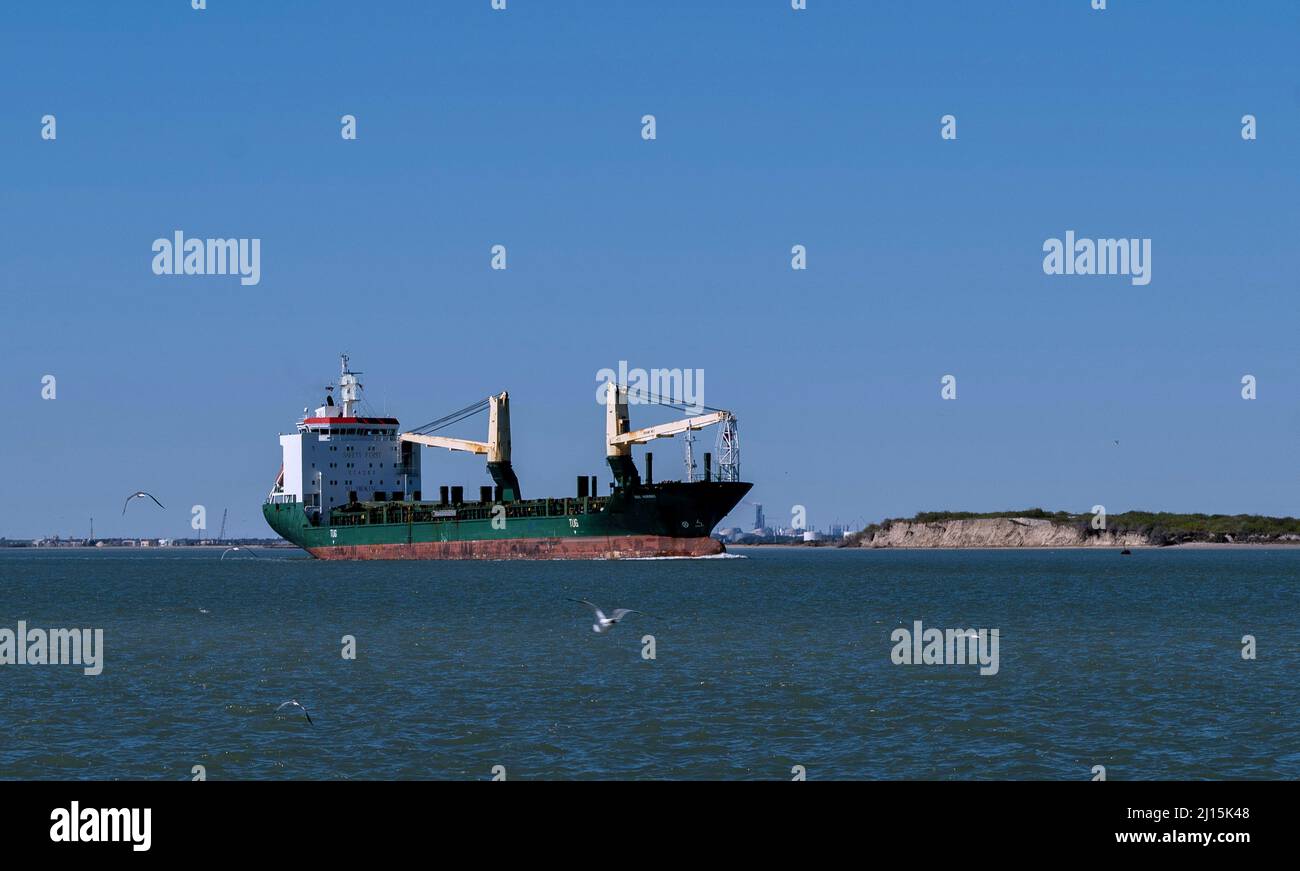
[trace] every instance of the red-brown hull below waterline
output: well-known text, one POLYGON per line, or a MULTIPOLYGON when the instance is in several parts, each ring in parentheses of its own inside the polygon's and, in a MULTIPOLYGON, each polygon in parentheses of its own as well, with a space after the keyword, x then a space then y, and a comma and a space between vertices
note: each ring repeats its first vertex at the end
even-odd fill
POLYGON ((614 537, 590 536, 567 538, 512 539, 331 546, 307 549, 313 556, 322 559, 381 560, 565 560, 714 556, 725 551, 723 544, 709 537, 679 538, 664 536, 639 535, 614 537))

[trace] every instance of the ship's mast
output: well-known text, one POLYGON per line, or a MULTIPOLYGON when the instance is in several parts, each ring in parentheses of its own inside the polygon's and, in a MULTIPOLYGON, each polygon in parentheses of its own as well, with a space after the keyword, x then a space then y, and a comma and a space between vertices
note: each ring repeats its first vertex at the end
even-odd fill
POLYGON ((360 392, 362 386, 355 376, 363 373, 349 371, 349 357, 346 353, 341 355, 341 374, 339 383, 343 409, 342 413, 344 417, 355 417, 355 407, 360 398, 360 392))
POLYGON ((689 483, 695 481, 695 471, 697 466, 694 458, 693 445, 696 439, 692 431, 688 430, 684 437, 685 468, 686 476, 686 481, 689 483))

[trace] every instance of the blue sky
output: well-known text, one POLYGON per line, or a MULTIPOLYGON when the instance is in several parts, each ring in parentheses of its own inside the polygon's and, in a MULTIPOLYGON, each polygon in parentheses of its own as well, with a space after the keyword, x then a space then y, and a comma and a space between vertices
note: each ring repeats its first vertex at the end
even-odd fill
MULTIPOLYGON (((189 505, 230 510, 231 535, 269 535, 259 508, 280 464, 277 438, 336 375, 338 352, 350 352, 373 405, 415 426, 502 388, 512 392, 515 460, 526 495, 567 495, 580 472, 607 478, 594 373, 626 359, 631 366, 704 369, 707 403, 737 412, 744 474, 773 523, 801 503, 816 527, 930 510, 1029 507, 1297 513, 1300 379, 1296 372, 1300 3, 1113 0, 1099 13, 1085 0, 858 2, 813 0, 799 13, 784 0, 513 0, 499 13, 485 0, 426 2, 276 2, 157 3, 7 3, 0 35, 0 243, 3 247, 0 387, 9 401, 0 535, 84 534, 93 514, 98 534, 189 535, 189 505), (194 237, 260 237, 262 282, 246 288, 235 277, 153 275, 151 243, 179 229, 194 237), (1042 243, 1073 228, 1080 236, 1152 238, 1153 281, 1141 287, 1120 276, 1045 276, 1042 243), (169 511, 119 513, 123 497, 139 487, 157 494, 169 511), (509 270, 489 269, 489 248, 508 246, 509 270), (790 269, 791 245, 807 245, 809 269, 790 269), (940 115, 956 115, 958 140, 940 139, 940 115), (339 116, 357 116, 358 139, 341 139, 339 116), (1242 140, 1240 117, 1258 117, 1258 140, 1242 140), (658 140, 642 141, 640 118, 656 115, 658 140), (57 141, 41 140, 42 115, 57 116, 57 141), (943 375, 957 376, 958 399, 940 400, 943 375), (1258 400, 1240 398, 1243 374, 1258 378, 1258 400), (42 375, 57 376, 57 400, 41 399, 42 375)), ((477 459, 426 451, 426 484, 488 482, 477 459)), ((655 444, 657 478, 676 474, 682 444, 655 444)), ((634 407, 634 424, 671 418, 634 407)))

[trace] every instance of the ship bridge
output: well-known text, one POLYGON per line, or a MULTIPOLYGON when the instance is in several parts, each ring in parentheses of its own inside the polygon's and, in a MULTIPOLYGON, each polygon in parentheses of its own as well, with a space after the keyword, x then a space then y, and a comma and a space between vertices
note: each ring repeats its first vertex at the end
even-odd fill
POLYGON ((304 418, 298 422, 298 432, 320 433, 330 435, 382 435, 395 433, 399 425, 398 419, 385 417, 312 416, 304 418))

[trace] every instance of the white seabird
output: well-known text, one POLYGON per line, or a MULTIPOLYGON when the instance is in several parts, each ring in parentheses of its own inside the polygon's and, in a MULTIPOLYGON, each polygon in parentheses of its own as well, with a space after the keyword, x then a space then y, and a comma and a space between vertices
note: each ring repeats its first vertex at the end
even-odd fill
POLYGON ((233 546, 227 548, 222 554, 220 559, 224 560, 225 556, 232 551, 245 551, 256 557, 258 557, 256 553, 245 546, 233 546))
POLYGON ((290 700, 282 703, 276 710, 277 715, 281 710, 287 706, 291 706, 299 708, 304 714, 309 724, 315 725, 305 707, 300 704, 297 700, 290 700))
POLYGON ((148 497, 158 505, 158 507, 165 509, 165 507, 151 494, 145 491, 138 491, 128 496, 126 500, 125 500, 122 512, 124 516, 127 507, 132 499, 148 497))
POLYGON ((629 613, 641 613, 632 609, 614 609, 608 617, 604 614, 600 608, 590 601, 569 599, 585 605, 593 610, 596 620, 592 627, 593 631, 599 634, 603 634, 609 631, 629 613))

